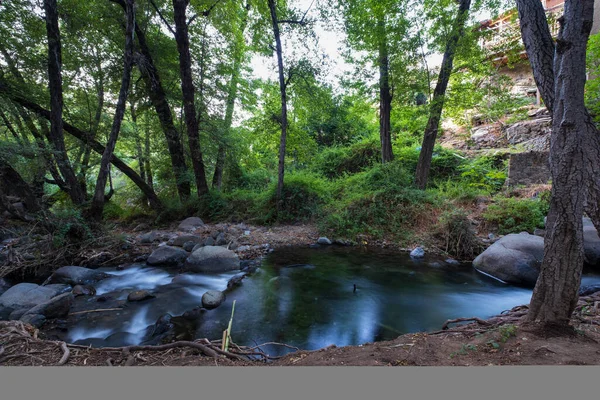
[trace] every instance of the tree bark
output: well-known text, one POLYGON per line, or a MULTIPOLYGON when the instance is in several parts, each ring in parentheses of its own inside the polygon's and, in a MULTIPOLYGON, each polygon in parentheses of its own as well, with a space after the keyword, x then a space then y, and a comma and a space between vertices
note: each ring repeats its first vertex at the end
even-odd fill
MULTIPOLYGON (((248 2, 245 7, 245 9, 240 30, 239 46, 235 50, 233 65, 233 69, 230 82, 227 99, 224 125, 225 137, 229 136, 232 123, 235 101, 237 97, 240 72, 245 52, 244 34, 247 26, 248 16, 250 9, 250 3, 248 2)), ((222 137, 219 143, 212 184, 213 189, 221 190, 222 180, 226 156, 226 142, 225 144, 222 137)))
MULTIPOLYGON (((182 201, 190 197, 190 183, 187 177, 187 168, 182 144, 178 133, 173 122, 173 117, 171 111, 161 79, 152 57, 146 38, 144 30, 136 23, 135 26, 135 33, 141 52, 138 56, 136 62, 141 74, 148 89, 150 99, 155 109, 167 142, 170 158, 179 196, 182 201)), ((125 10, 125 5, 124 0, 109 0, 118 4, 125 10)))
POLYGON ((379 53, 378 57, 379 71, 380 107, 380 135, 382 164, 393 160, 393 156, 391 138, 391 106, 392 98, 389 79, 389 60, 385 21, 384 17, 382 14, 378 19, 379 41, 379 53))
POLYGON ((419 189, 424 190, 427 184, 435 143, 438 133, 439 126, 445 98, 445 94, 452 70, 453 61, 460 37, 463 35, 471 3, 471 0, 460 0, 459 9, 450 34, 443 57, 441 69, 438 78, 430 108, 430 115, 427 123, 421 148, 415 176, 415 184, 419 189))
POLYGON ((545 328, 567 328, 577 301, 584 259, 582 217, 586 210, 596 226, 600 228, 599 195, 600 182, 596 174, 600 166, 600 134, 594 125, 584 103, 584 91, 586 76, 586 47, 592 24, 593 0, 569 0, 565 2, 564 15, 559 19, 560 27, 552 62, 548 65, 548 55, 553 48, 548 41, 548 29, 542 5, 534 0, 517 0, 524 43, 542 96, 549 109, 552 109, 552 128, 550 148, 550 168, 552 179, 552 190, 544 244, 544 255, 539 276, 535 286, 526 321, 538 324, 545 328), (548 90, 551 83, 554 87, 552 91, 548 90))
POLYGON ((51 119, 50 140, 54 148, 56 161, 59 169, 68 188, 69 195, 73 203, 77 205, 82 204, 85 200, 85 195, 79 186, 77 178, 70 163, 65 146, 62 122, 62 115, 63 103, 61 70, 62 66, 60 33, 58 23, 58 13, 56 0, 44 0, 44 4, 46 27, 48 42, 48 65, 49 87, 51 102, 51 119))
MULTIPOLYGON (((28 183, 24 180, 18 172, 4 160, 0 159, 0 192, 3 196, 8 195, 14 195, 20 198, 25 206, 26 210, 30 212, 35 212, 40 211, 41 207, 38 199, 28 183)), ((7 207, 7 210, 13 214, 14 208, 7 207)), ((19 213, 16 215, 21 218, 23 216, 19 213)))
POLYGON ((277 208, 281 209, 284 200, 283 197, 284 179, 287 130, 288 121, 287 116, 287 105, 286 84, 284 74, 284 68, 280 32, 275 0, 268 0, 274 36, 276 44, 276 51, 278 66, 278 70, 281 100, 281 131, 279 152, 278 175, 278 182, 276 195, 277 199, 277 208))
POLYGON ((184 104, 183 106, 188 137, 188 141, 196 183, 197 194, 199 197, 208 193, 208 187, 205 174, 202 152, 200 146, 198 121, 196 117, 195 102, 195 90, 192 77, 190 47, 186 13, 189 0, 173 0, 175 27, 175 35, 179 56, 181 86, 184 104))
POLYGON ((133 60, 133 47, 134 39, 133 35, 135 22, 135 7, 134 0, 125 0, 126 4, 126 26, 123 75, 112 126, 108 141, 103 153, 97 178, 95 190, 90 210, 90 215, 97 220, 101 220, 105 198, 105 187, 110 171, 110 161, 113 155, 124 115, 131 78, 131 72, 133 60))
MULTIPOLYGON (((111 163, 134 182, 138 187, 148 198, 151 207, 155 210, 159 211, 163 209, 162 203, 152 188, 131 168, 128 165, 113 154, 111 159, 111 163)), ((14 93, 5 83, 0 80, 0 94, 4 95, 14 102, 36 113, 42 117, 47 119, 51 118, 52 113, 39 105, 28 100, 14 93)), ((105 147, 97 141, 89 138, 89 134, 64 121, 62 122, 64 130, 76 138, 83 142, 89 141, 92 150, 101 155, 104 153, 105 147)))

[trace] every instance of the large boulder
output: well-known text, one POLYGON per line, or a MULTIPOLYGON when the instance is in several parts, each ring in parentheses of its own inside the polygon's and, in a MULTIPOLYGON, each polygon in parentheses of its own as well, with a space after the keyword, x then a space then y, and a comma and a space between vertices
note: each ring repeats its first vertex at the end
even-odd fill
POLYGON ((49 281, 52 283, 68 284, 73 286, 78 285, 85 285, 95 283, 111 276, 103 272, 97 271, 87 268, 76 266, 64 266, 55 271, 49 281))
POLYGON ((182 235, 174 238, 168 241, 167 244, 171 246, 183 247, 185 243, 191 242, 195 242, 193 243, 198 244, 202 242, 202 238, 200 236, 196 235, 189 235, 185 234, 187 235, 182 235))
POLYGON ((507 235, 497 241, 477 257, 473 262, 473 266, 479 271, 508 283, 529 287, 534 287, 539 273, 544 251, 544 239, 538 236, 525 233, 507 235))
POLYGON ((204 223, 200 218, 196 217, 189 217, 182 221, 178 226, 178 230, 183 231, 191 231, 196 229, 196 228, 204 226, 204 223))
POLYGON ((194 251, 187 259, 185 263, 185 269, 195 272, 221 272, 239 269, 240 263, 238 255, 234 252, 223 247, 217 246, 204 246, 194 251))
POLYGON ((201 299, 203 307, 208 310, 216 308, 224 302, 226 297, 224 293, 220 291, 214 290, 209 290, 203 294, 201 299))
POLYGON ((153 266, 161 265, 166 266, 177 266, 184 262, 187 256, 187 252, 181 248, 169 246, 165 245, 158 248, 150 255, 146 261, 147 264, 153 266))
POLYGON ((35 314, 43 315, 47 319, 63 317, 67 315, 74 300, 74 297, 72 293, 64 293, 53 298, 28 310, 21 318, 22 321, 25 316, 32 314, 37 315, 35 314))
POLYGON ((12 312, 16 310, 28 310, 51 299, 56 296, 71 289, 68 285, 53 285, 41 286, 31 283, 21 283, 12 287, 0 296, 0 320, 8 319, 12 312))
POLYGON ((597 231, 592 222, 591 219, 586 217, 587 218, 583 218, 583 226, 584 248, 585 264, 590 267, 596 269, 600 269, 600 238, 597 231))

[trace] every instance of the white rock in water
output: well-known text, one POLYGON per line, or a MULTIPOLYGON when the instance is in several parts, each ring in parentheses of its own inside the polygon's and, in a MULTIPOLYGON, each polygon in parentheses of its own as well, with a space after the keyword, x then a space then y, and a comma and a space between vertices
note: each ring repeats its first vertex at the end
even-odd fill
POLYGON ((326 237, 319 237, 317 241, 318 244, 325 245, 330 245, 332 244, 331 240, 326 237))
POLYGON ((425 254, 425 252, 423 248, 421 247, 417 247, 411 251, 410 256, 413 258, 423 258, 425 254))

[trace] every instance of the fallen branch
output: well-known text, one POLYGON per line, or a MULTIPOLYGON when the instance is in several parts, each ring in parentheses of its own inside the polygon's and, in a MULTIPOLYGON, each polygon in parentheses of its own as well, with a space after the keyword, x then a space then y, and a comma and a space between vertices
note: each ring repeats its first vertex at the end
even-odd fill
POLYGON ((70 355, 70 351, 67 346, 65 342, 61 342, 60 345, 61 349, 63 350, 63 354, 61 358, 58 363, 59 366, 64 365, 68 360, 70 355))
POLYGON ((68 316, 79 315, 84 314, 97 312, 114 311, 122 310, 122 308, 110 308, 106 309, 99 309, 82 311, 70 313, 69 312, 68 316))
POLYGON ((470 318, 460 318, 448 320, 443 324, 442 329, 442 330, 446 330, 449 329, 449 325, 452 324, 462 322, 467 322, 469 321, 476 322, 481 325, 488 326, 492 324, 480 318, 476 317, 472 317, 470 318))

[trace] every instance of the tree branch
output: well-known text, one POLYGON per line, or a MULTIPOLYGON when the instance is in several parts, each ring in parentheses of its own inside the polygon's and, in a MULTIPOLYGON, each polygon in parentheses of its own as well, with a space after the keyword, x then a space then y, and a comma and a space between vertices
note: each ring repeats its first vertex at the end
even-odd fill
POLYGON ((156 4, 154 0, 150 0, 150 2, 156 11, 163 22, 168 28, 170 32, 174 35, 175 35, 175 31, 164 17, 159 9, 156 4))

